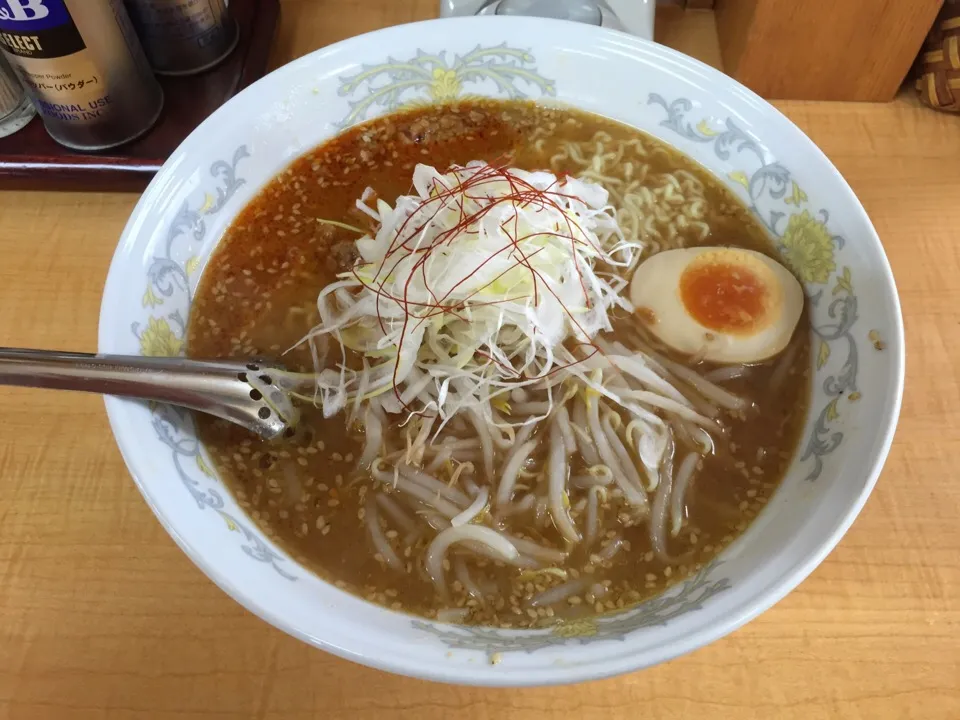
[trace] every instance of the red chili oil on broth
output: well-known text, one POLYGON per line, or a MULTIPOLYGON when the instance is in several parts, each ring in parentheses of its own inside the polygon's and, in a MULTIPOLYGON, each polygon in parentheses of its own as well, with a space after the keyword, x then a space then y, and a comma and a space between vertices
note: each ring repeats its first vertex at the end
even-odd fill
MULTIPOLYGON (((453 547, 444 561, 450 596, 443 598, 423 569, 423 556, 434 533, 424 523, 412 533, 392 518, 388 502, 372 501, 384 489, 356 467, 363 445, 361 431, 346 426, 343 413, 325 421, 320 410, 306 404, 295 438, 266 443, 236 426, 200 414, 197 419, 200 436, 226 486, 257 525, 292 556, 319 575, 364 598, 395 609, 429 617, 458 608, 457 622, 514 627, 539 626, 634 605, 697 570, 742 532, 767 502, 791 461, 806 414, 809 394, 809 322, 805 312, 788 351, 722 383, 725 389, 750 401, 750 410, 722 411, 715 450, 703 459, 685 498, 685 521, 676 537, 668 536, 669 561, 655 555, 644 523, 622 525, 614 500, 597 498, 600 536, 588 552, 575 549, 559 564, 545 559, 540 570, 516 568, 453 547), (404 567, 393 569, 372 544, 367 515, 372 502, 380 518, 377 525, 404 567), (555 602, 541 595, 561 586, 555 602)), ((261 190, 230 226, 203 273, 189 321, 188 354, 200 358, 279 356, 319 322, 316 304, 319 291, 354 262, 356 233, 318 218, 371 229, 371 219, 354 206, 367 187, 387 201, 409 192, 414 165, 424 162, 441 170, 477 159, 523 169, 565 173, 606 186, 613 204, 626 193, 650 204, 640 219, 625 213, 620 224, 627 236, 641 234, 658 249, 705 245, 733 245, 774 255, 763 229, 735 197, 696 163, 640 131, 586 113, 517 102, 472 101, 400 112, 353 128, 295 161, 261 190), (695 222, 678 221, 680 202, 695 209, 695 222)), ((612 337, 630 348, 651 345, 659 352, 704 374, 713 368, 674 355, 651 339, 639 318, 617 313, 612 337)), ((550 521, 538 523, 536 506, 509 517, 508 531, 549 549, 564 550, 564 542, 550 521)), ((282 363, 291 370, 313 371, 309 350, 300 346, 283 355, 282 363)), ((586 493, 570 499, 573 521, 584 523, 586 493)), ((584 458, 572 456, 571 476, 586 471, 584 458)), ((543 441, 531 458, 537 468, 546 451, 543 441)), ((497 451, 497 476, 507 451, 497 451)), ((388 432, 402 433, 398 417, 388 432)))

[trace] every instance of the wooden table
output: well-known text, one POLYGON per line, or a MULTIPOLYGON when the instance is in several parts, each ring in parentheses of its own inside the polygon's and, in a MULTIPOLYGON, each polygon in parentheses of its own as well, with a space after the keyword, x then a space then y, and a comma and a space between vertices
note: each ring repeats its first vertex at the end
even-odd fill
MULTIPOLYGON (((130 480, 111 436, 100 398, 8 389, 0 390, 0 718, 98 719, 349 718, 354 720, 480 718, 645 718, 768 720, 960 718, 960 211, 960 119, 922 109, 906 96, 885 106, 783 102, 779 107, 821 146, 854 187, 876 224, 896 274, 906 319, 908 362, 906 393, 896 442, 876 491, 851 531, 812 577, 775 608, 725 640, 662 667, 608 681, 560 689, 505 691, 448 687, 396 677, 347 663, 291 639, 244 611, 201 574, 163 532, 130 480)), ((123 194, 7 193, 0 194, 0 343, 11 345, 94 351, 100 294, 115 242, 137 197, 123 194)), ((275 59, 277 64, 344 36, 434 14, 434 0, 286 0, 275 59)), ((694 18, 683 32, 672 17, 661 26, 667 41, 716 58, 708 20, 694 18)))

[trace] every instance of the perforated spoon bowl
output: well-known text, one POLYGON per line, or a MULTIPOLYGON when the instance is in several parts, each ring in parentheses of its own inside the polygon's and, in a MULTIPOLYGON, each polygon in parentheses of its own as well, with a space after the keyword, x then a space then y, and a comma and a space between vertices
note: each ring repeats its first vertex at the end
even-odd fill
POLYGON ((204 361, 179 358, 103 355, 6 348, 0 348, 0 385, 82 391, 173 404, 216 416, 242 426, 267 439, 277 438, 295 427, 300 415, 280 377, 285 370, 277 364, 258 361, 204 361))

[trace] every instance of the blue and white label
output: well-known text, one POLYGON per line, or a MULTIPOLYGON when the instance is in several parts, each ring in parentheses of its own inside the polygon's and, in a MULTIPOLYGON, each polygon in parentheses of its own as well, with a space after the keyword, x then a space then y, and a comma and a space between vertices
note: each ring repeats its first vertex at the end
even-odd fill
POLYGON ((0 0, 0 29, 11 30, 19 32, 28 32, 48 29, 72 22, 63 0, 0 0))

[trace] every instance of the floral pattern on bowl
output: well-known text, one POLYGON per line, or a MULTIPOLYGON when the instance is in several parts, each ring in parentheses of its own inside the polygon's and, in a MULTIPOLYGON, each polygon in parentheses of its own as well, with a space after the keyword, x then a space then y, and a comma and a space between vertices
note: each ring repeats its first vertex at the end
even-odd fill
POLYGON ((651 94, 647 103, 664 108, 667 117, 659 124, 688 139, 711 146, 718 159, 728 160, 734 152, 743 168, 726 173, 727 178, 771 235, 783 261, 803 283, 812 308, 816 364, 815 382, 821 382, 828 397, 819 409, 815 426, 801 447, 801 461, 813 460, 806 480, 817 480, 823 469, 824 458, 843 442, 843 432, 830 428, 840 417, 840 399, 846 394, 848 402, 857 402, 862 396, 857 386, 858 348, 853 332, 859 318, 851 268, 845 265, 839 270, 836 257, 847 241, 828 227, 830 212, 824 208, 812 210, 808 198, 789 169, 771 157, 729 117, 718 129, 705 117, 694 124, 688 118, 694 104, 685 97, 669 102, 657 94, 651 94), (830 369, 827 365, 835 346, 846 354, 839 368, 830 369))
POLYGON ((254 612, 307 642, 381 668, 441 680, 499 685, 550 683, 595 678, 658 662, 717 638, 769 606, 811 570, 851 522, 873 484, 892 432, 902 379, 902 328, 889 270, 872 227, 839 175, 794 126, 727 78, 662 47, 599 30, 520 18, 446 20, 433 36, 414 24, 358 38, 300 59, 241 94, 202 125, 174 155, 140 202, 119 246, 104 295, 100 335, 101 351, 169 355, 182 353, 191 296, 205 262, 231 217, 284 165, 341 128, 402 107, 466 97, 529 97, 569 103, 634 125, 678 147, 729 183, 766 225, 785 261, 803 281, 814 308, 815 410, 790 477, 748 532, 705 569, 637 608, 538 631, 468 628, 418 620, 366 604, 302 571, 245 517, 211 471, 185 412, 109 399, 108 411, 123 454, 147 501, 178 543, 216 583, 254 612))
MULTIPOLYGON (((243 144, 234 152, 230 161, 218 160, 211 165, 209 174, 217 182, 205 191, 195 210, 185 201, 169 224, 163 250, 148 266, 141 304, 149 314, 145 323, 133 322, 131 331, 138 341, 140 354, 147 356, 176 356, 184 354, 193 286, 200 268, 199 252, 206 237, 207 220, 219 213, 245 181, 238 173, 238 166, 250 153, 243 144), (178 263, 176 249, 186 253, 187 260, 178 263)), ((253 529, 250 520, 241 514, 227 509, 222 484, 203 452, 196 435, 192 414, 184 409, 160 404, 152 404, 153 427, 159 440, 169 448, 178 477, 199 508, 210 508, 217 512, 229 530, 241 535, 241 550, 252 559, 268 564, 284 579, 295 580, 296 576, 284 567, 285 558, 262 539, 261 534, 253 529)))
POLYGON ((528 99, 555 95, 555 83, 538 73, 535 56, 528 50, 514 48, 504 44, 492 47, 478 46, 461 56, 445 52, 431 53, 418 49, 414 56, 402 61, 391 58, 380 64, 362 66, 358 73, 340 78, 339 95, 349 98, 350 111, 339 125, 347 127, 384 113, 425 104, 446 102, 474 97, 496 97, 502 99, 528 99))
POLYGON ((627 610, 611 612, 586 618, 558 624, 543 630, 503 630, 491 627, 459 626, 417 620, 413 620, 413 627, 436 636, 450 649, 467 649, 487 653, 490 658, 510 652, 523 652, 530 653, 546 648, 569 644, 585 644, 603 641, 624 641, 629 634, 647 627, 664 624, 675 618, 700 609, 707 600, 731 587, 728 577, 710 578, 722 563, 715 561, 658 596, 627 610))

